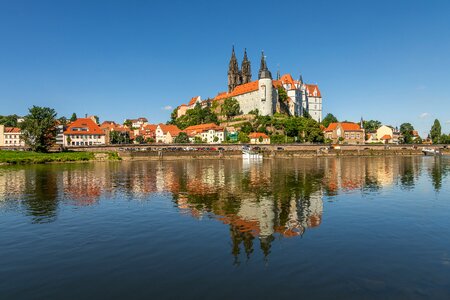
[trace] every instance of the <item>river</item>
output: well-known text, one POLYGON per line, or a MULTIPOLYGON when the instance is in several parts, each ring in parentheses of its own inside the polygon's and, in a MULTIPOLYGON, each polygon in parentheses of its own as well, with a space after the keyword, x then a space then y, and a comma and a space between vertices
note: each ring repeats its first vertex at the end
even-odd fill
POLYGON ((336 299, 450 299, 450 158, 398 157, 371 157, 278 159, 248 162, 238 159, 135 162, 104 162, 0 167, 0 299, 210 299, 289 298, 336 299))

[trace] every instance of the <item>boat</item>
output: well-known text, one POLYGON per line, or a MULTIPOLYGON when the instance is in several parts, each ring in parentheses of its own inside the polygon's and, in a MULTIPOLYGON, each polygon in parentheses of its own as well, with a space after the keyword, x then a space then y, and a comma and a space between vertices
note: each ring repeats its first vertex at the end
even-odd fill
POLYGON ((441 153, 440 149, 432 148, 423 148, 422 151, 423 152, 425 156, 438 156, 442 155, 442 151, 441 153))
POLYGON ((243 159, 262 159, 263 157, 263 155, 257 151, 252 149, 248 147, 243 147, 242 149, 242 153, 243 159))

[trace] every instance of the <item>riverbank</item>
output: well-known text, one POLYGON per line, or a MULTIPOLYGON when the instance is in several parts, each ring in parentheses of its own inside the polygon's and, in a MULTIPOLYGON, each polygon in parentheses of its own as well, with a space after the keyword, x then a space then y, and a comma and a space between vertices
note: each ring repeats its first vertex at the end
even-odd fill
POLYGON ((56 163, 74 162, 93 161, 116 160, 120 159, 116 152, 103 153, 83 152, 70 152, 48 153, 42 153, 27 151, 10 151, 0 150, 0 164, 6 165, 11 164, 33 164, 56 163))

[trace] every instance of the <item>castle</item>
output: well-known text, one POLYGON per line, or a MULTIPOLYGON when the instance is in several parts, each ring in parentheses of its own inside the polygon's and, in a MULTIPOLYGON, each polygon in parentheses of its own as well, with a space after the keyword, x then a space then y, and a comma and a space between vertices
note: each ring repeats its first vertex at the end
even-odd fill
POLYGON ((301 74, 298 80, 294 80, 290 74, 286 74, 281 77, 278 71, 276 79, 272 79, 272 74, 268 68, 264 52, 261 56, 260 68, 258 74, 258 80, 252 81, 251 63, 248 59, 246 50, 244 50, 244 56, 240 69, 236 56, 235 51, 233 46, 228 71, 228 92, 220 92, 215 98, 202 101, 200 96, 193 97, 189 103, 180 105, 177 110, 177 117, 184 115, 188 109, 192 109, 198 102, 203 106, 209 105, 212 102, 217 101, 221 103, 228 98, 235 98, 239 103, 242 114, 247 114, 252 111, 258 110, 259 114, 271 116, 277 112, 283 112, 293 116, 302 116, 306 111, 314 119, 319 122, 322 120, 322 97, 319 89, 317 85, 309 84, 304 83, 301 74), (286 93, 287 97, 280 97, 279 93, 279 89, 283 89, 286 93))

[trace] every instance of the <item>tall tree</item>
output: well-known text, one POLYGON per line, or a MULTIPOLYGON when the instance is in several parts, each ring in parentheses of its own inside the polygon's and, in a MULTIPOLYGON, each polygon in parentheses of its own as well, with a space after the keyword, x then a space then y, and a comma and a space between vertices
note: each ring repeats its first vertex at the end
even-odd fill
POLYGON ((382 126, 381 122, 377 120, 369 120, 367 121, 363 121, 363 126, 366 132, 371 132, 375 131, 382 126))
POLYGON ((70 120, 72 122, 76 121, 77 120, 77 116, 75 112, 74 112, 71 117, 70 120))
POLYGON ((5 126, 6 127, 17 127, 18 124, 17 119, 18 121, 18 116, 14 114, 15 115, 0 116, 0 124, 5 126))
POLYGON ((25 116, 24 121, 20 123, 20 127, 22 132, 22 138, 27 145, 31 147, 33 151, 42 152, 46 152, 54 142, 56 134, 56 114, 55 110, 47 107, 42 107, 34 106, 29 109, 29 114, 25 116))
POLYGON ((400 132, 403 137, 403 143, 406 144, 411 144, 413 141, 413 135, 414 127, 409 123, 402 123, 400 127, 400 132))
POLYGON ((329 113, 328 113, 322 121, 322 125, 327 128, 329 125, 329 124, 338 122, 338 120, 333 114, 329 113))
POLYGON ((438 144, 440 143, 441 135, 441 125, 438 119, 435 119, 435 120, 430 132, 430 136, 434 144, 438 144))
POLYGON ((179 134, 174 140, 175 143, 188 143, 190 142, 187 133, 183 132, 180 132, 179 134))
POLYGON ((239 103, 236 99, 232 98, 228 98, 226 99, 225 99, 223 104, 222 105, 222 111, 229 120, 232 117, 240 114, 240 107, 239 103))

